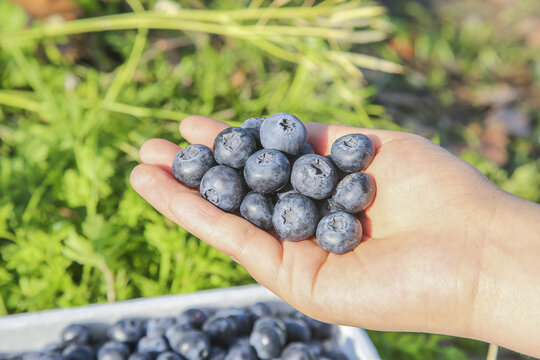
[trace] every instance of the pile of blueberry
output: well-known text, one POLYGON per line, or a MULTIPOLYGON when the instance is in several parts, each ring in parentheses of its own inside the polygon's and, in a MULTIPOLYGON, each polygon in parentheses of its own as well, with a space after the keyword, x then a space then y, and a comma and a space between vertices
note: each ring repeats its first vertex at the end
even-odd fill
POLYGON ((41 351, 31 352, 18 355, 12 359, 25 360, 246 360, 269 359, 298 360, 348 360, 340 350, 331 348, 331 341, 335 333, 335 326, 315 320, 297 311, 280 313, 268 303, 260 302, 247 307, 213 309, 191 308, 174 317, 156 318, 128 318, 120 320, 107 329, 106 336, 86 325, 77 323, 69 325, 62 331, 61 342, 51 344, 41 351))
POLYGON ((322 156, 314 153, 313 149, 307 141, 307 130, 303 123, 294 115, 287 113, 278 113, 264 118, 260 117, 247 119, 240 127, 230 127, 219 133, 215 139, 212 150, 205 145, 193 144, 181 150, 174 159, 172 169, 176 179, 190 188, 199 186, 201 196, 224 211, 237 213, 255 225, 266 230, 273 228, 281 238, 291 241, 300 241, 315 235, 320 246, 327 251, 340 254, 350 251, 358 245, 362 237, 362 226, 357 216, 372 203, 375 195, 375 182, 371 176, 362 171, 371 163, 375 152, 372 142, 364 134, 351 134, 340 137, 332 145, 330 155, 322 156))

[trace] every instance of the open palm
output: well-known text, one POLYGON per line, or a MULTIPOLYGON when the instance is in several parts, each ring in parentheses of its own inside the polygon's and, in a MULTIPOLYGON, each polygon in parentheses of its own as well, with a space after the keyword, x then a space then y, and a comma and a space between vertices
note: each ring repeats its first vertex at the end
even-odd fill
MULTIPOLYGON (((481 237, 476 236, 476 219, 481 215, 491 187, 485 185, 486 179, 471 166, 433 143, 419 136, 397 132, 356 128, 343 126, 308 123, 309 140, 318 154, 327 155, 335 138, 351 133, 363 133, 371 138, 377 150, 374 160, 366 170, 376 180, 377 192, 374 202, 361 217, 364 233, 362 241, 354 251, 343 255, 331 254, 319 247, 313 238, 298 242, 280 241, 237 215, 226 213, 200 197, 197 190, 187 188, 175 180, 171 172, 172 161, 179 147, 163 139, 150 139, 141 149, 142 164, 135 168, 131 176, 131 182, 136 191, 164 215, 244 266, 256 280, 304 313, 324 321, 382 330, 430 331, 451 334, 461 333, 474 302, 476 284, 479 266, 475 260, 481 248, 481 237), (444 328, 437 327, 442 323, 446 323, 444 328)), ((200 116, 190 116, 181 123, 180 131, 188 142, 211 146, 216 135, 228 125, 200 116)))

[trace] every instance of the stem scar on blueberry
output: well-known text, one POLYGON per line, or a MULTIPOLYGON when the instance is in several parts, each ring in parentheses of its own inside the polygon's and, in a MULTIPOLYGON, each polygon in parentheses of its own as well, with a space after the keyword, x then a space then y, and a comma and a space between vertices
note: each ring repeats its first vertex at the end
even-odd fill
POLYGON ((279 124, 284 132, 288 132, 292 131, 294 127, 294 123, 291 121, 287 119, 282 119, 279 123, 279 124))
POLYGON ((232 151, 237 148, 240 140, 237 134, 233 133, 234 134, 227 134, 223 136, 223 143, 227 150, 232 151))
POLYGON ((310 164, 311 166, 315 171, 315 175, 320 176, 326 176, 329 172, 329 170, 325 163, 319 159, 316 160, 316 161, 310 164))
POLYGON ((338 232, 343 231, 343 230, 345 227, 345 220, 343 217, 339 216, 337 217, 333 217, 329 224, 328 224, 332 231, 338 232))
POLYGON ((213 188, 208 188, 204 193, 204 198, 216 205, 217 205, 220 203, 221 199, 221 197, 219 193, 213 188))
POLYGON ((269 153, 266 153, 259 155, 257 158, 259 164, 265 163, 269 163, 273 159, 273 155, 269 153))
POLYGON ((358 140, 354 137, 350 137, 344 140, 343 139, 343 144, 348 147, 350 148, 354 148, 358 143, 358 140))

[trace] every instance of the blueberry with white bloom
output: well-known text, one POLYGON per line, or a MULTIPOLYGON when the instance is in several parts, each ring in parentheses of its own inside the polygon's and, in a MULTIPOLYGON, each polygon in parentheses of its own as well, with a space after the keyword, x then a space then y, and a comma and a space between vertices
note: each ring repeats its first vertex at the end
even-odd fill
POLYGON ((293 342, 286 346, 283 351, 280 357, 284 360, 314 360, 315 358, 311 353, 308 348, 306 344, 297 342, 293 342))
POLYGON ((338 211, 330 214, 321 219, 318 225, 316 234, 318 243, 321 247, 327 251, 338 254, 342 254, 351 251, 360 243, 362 236, 362 226, 358 219, 354 216, 346 212, 338 211))
POLYGON ((314 154, 304 155, 297 159, 293 166, 291 173, 291 182, 295 190, 302 194, 311 198, 320 200, 329 197, 338 182, 338 174, 336 169, 331 162, 325 157, 314 154))
POLYGON ((171 317, 166 317, 164 318, 152 318, 147 321, 146 328, 146 336, 154 337, 159 336, 164 336, 168 328, 173 327, 176 323, 175 318, 171 317))
POLYGON ((250 192, 244 198, 240 206, 240 212, 242 217, 259 227, 266 230, 272 228, 272 218, 274 207, 270 198, 268 195, 264 195, 256 192, 250 192))
POLYGON ((97 360, 125 360, 129 357, 130 351, 129 347, 125 343, 116 341, 109 341, 100 347, 97 353, 97 360))
POLYGON ((155 360, 185 360, 183 357, 176 353, 171 351, 167 351, 160 354, 159 354, 155 360))
POLYGON ((144 320, 135 318, 125 318, 127 319, 122 319, 117 322, 109 328, 108 333, 110 339, 121 342, 133 343, 139 340, 144 334, 146 325, 144 320))
POLYGON ((279 236, 284 239, 291 241, 298 241, 306 239, 314 235, 317 225, 319 217, 318 209, 313 201, 304 195, 296 193, 292 193, 285 196, 278 200, 274 208, 273 221, 274 228, 279 236))
POLYGON ((368 173, 358 172, 346 176, 340 181, 336 187, 331 199, 332 203, 336 205, 339 209, 352 214, 356 214, 364 210, 371 204, 374 199, 376 191, 376 186, 374 180, 368 173))
POLYGON ((203 360, 207 358, 210 352, 211 346, 210 340, 208 338, 203 332, 195 330, 190 330, 192 331, 187 331, 179 337, 173 342, 170 343, 171 348, 177 353, 183 356, 188 360, 203 360))
POLYGON ((305 320, 296 318, 285 318, 284 322, 286 326, 287 338, 287 342, 307 342, 311 340, 311 330, 305 320))
POLYGON ((307 141, 307 131, 303 123, 295 116, 289 113, 283 113, 285 112, 271 115, 265 119, 260 128, 260 139, 262 146, 266 149, 275 149, 291 155, 296 155, 300 153, 307 141))
POLYGON ((208 170, 201 180, 200 189, 201 196, 216 206, 225 211, 232 212, 238 209, 245 194, 246 187, 242 176, 232 168, 224 165, 219 165, 208 170))
POLYGON ((280 335, 280 330, 274 327, 270 326, 265 326, 257 329, 252 332, 249 339, 249 343, 255 350, 257 354, 260 359, 270 359, 275 358, 279 356, 283 347, 285 344, 284 338, 280 335))
POLYGON ((83 345, 89 343, 91 339, 91 334, 90 330, 87 326, 82 324, 75 323, 70 325, 63 329, 61 337, 62 337, 63 342, 71 344, 79 344, 83 345))
POLYGON ((177 153, 173 161, 172 170, 174 177, 183 184, 189 187, 195 187, 199 186, 201 180, 205 173, 211 168, 216 165, 211 149, 204 145, 198 144, 192 144, 181 150, 177 153))
POLYGON ((241 169, 245 164, 250 155, 257 150, 256 141, 254 137, 245 129, 237 127, 229 127, 218 134, 215 139, 213 148, 214 152, 214 158, 218 164, 225 165, 237 169, 241 169))
POLYGON ((375 154, 375 150, 372 141, 366 136, 362 134, 347 134, 335 140, 331 148, 331 156, 336 165, 343 171, 347 173, 355 172, 363 170, 370 164, 375 154))
POLYGON ((198 308, 191 308, 184 311, 178 316, 176 320, 178 324, 189 324, 191 328, 197 329, 201 329, 204 322, 208 319, 209 315, 205 310, 198 308))
POLYGON ((169 346, 167 340, 162 336, 146 336, 138 340, 137 346, 137 351, 140 353, 147 353, 154 357, 163 352, 169 350, 169 346))
POLYGON ((231 347, 225 356, 224 360, 258 360, 258 358, 254 348, 248 344, 239 344, 231 347))
POLYGON ((279 190, 288 182, 291 169, 289 161, 285 155, 278 150, 268 149, 263 149, 256 152, 249 157, 244 168, 244 178, 248 186, 255 191, 263 194, 267 194, 279 190))
POLYGON ((257 142, 260 142, 260 128, 262 124, 265 119, 265 117, 253 117, 248 119, 247 119, 241 124, 241 128, 243 128, 249 131, 255 138, 257 142))

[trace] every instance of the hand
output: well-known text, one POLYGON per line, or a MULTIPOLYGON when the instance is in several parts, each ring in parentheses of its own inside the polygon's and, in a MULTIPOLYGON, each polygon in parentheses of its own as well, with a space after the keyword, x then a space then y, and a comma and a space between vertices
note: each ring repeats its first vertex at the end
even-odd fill
MULTIPOLYGON (((483 249, 495 207, 490 206, 502 193, 473 167, 425 138, 406 133, 311 123, 307 123, 309 141, 317 153, 327 155, 335 138, 351 133, 362 133, 370 137, 376 148, 375 158, 366 171, 376 180, 377 192, 374 202, 361 218, 364 232, 361 244, 352 252, 342 255, 328 253, 317 245, 314 238, 298 242, 280 241, 237 215, 226 213, 200 197, 197 190, 187 188, 175 180, 171 173, 172 160, 180 148, 166 140, 154 139, 143 144, 140 154, 144 164, 135 167, 131 177, 132 186, 160 212, 201 239, 239 262, 256 280, 302 312, 323 321, 381 330, 434 332, 462 336, 479 336, 470 332, 475 325, 483 249)), ((211 146, 216 135, 228 125, 200 116, 190 116, 180 124, 180 132, 188 142, 211 146)))

